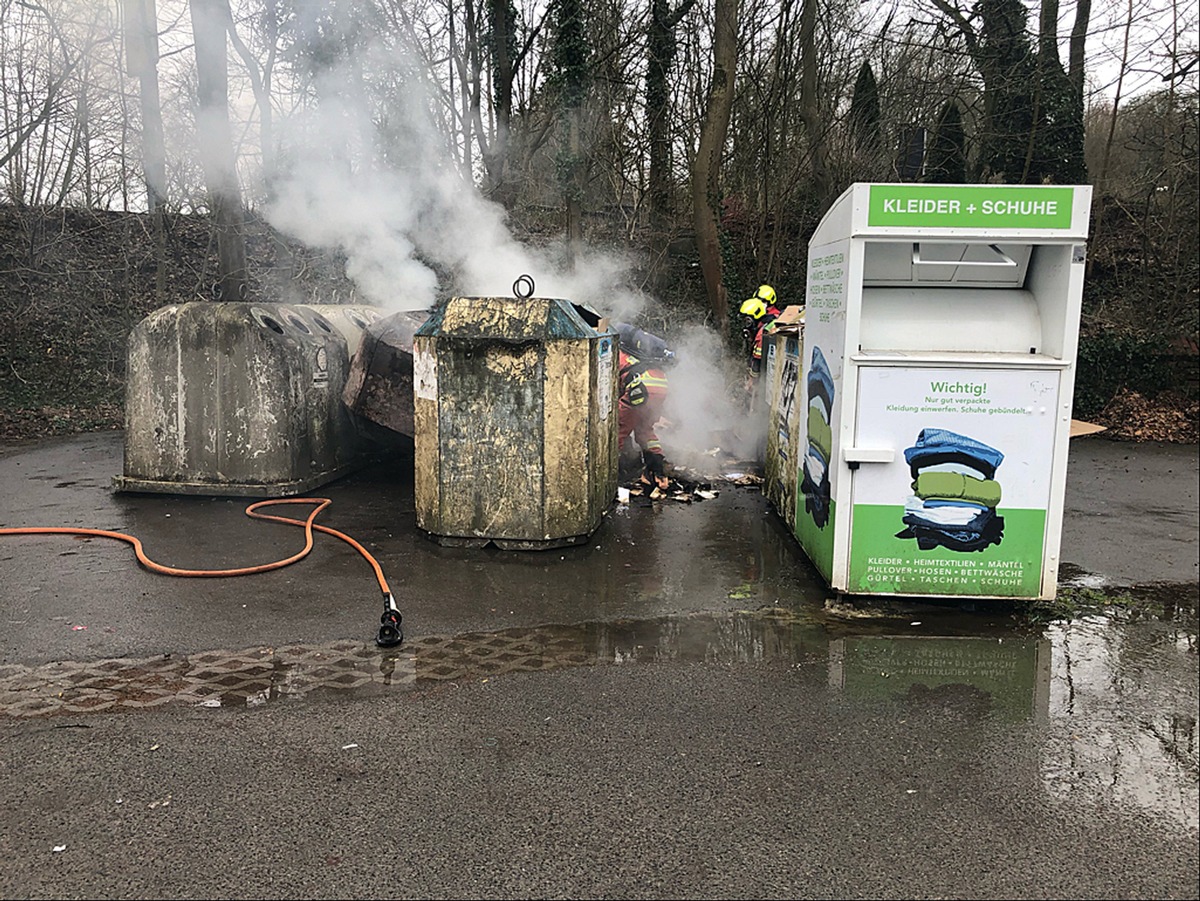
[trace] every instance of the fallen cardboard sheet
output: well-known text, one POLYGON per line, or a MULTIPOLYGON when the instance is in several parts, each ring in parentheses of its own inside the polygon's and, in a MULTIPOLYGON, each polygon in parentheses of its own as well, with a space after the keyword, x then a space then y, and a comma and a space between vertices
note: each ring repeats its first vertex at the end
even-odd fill
POLYGON ((1106 427, 1099 425, 1079 420, 1072 419, 1070 426, 1070 438, 1082 437, 1098 433, 1106 430, 1106 427))
POLYGON ((788 305, 776 319, 775 323, 781 326, 793 324, 804 323, 805 319, 805 306, 801 305, 788 305))

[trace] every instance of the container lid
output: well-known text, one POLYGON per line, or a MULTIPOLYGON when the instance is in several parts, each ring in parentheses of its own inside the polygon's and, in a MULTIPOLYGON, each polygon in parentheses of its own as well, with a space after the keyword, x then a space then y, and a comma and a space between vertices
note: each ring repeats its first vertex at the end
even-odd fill
POLYGON ((417 336, 494 341, 522 344, 555 340, 588 339, 601 333, 588 325, 574 304, 566 299, 542 298, 460 296, 451 298, 438 306, 417 332, 417 336))

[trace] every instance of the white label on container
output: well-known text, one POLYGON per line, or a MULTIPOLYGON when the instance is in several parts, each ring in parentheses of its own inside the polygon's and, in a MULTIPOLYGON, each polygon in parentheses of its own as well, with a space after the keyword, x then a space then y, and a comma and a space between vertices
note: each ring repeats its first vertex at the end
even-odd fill
POLYGON ((329 381, 328 358, 326 348, 322 346, 317 348, 315 356, 313 374, 313 382, 314 386, 326 386, 329 381))
POLYGON ((435 354, 423 348, 415 347, 413 354, 413 369, 415 393, 418 399, 435 400, 437 396, 437 366, 435 354))
POLYGON ((612 377, 613 355, 613 340, 607 337, 602 337, 598 343, 597 394, 600 421, 606 421, 611 411, 612 403, 612 377))

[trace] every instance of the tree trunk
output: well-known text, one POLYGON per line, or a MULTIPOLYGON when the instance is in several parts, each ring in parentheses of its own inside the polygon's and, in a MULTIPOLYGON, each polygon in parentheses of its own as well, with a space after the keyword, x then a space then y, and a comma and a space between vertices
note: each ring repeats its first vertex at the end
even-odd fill
POLYGON ((583 248, 582 200, 583 191, 581 132, 580 122, 581 112, 578 107, 572 107, 566 110, 570 161, 570 170, 567 181, 566 200, 566 225, 569 260, 572 270, 582 254, 583 248))
POLYGON ((801 60, 800 113, 809 141, 814 198, 818 208, 823 207, 830 194, 830 182, 827 147, 817 99, 818 83, 818 60, 815 49, 816 16, 818 0, 804 0, 800 22, 801 60))
POLYGON ((1075 17, 1069 41, 1068 62, 1068 77, 1071 87, 1074 111, 1082 124, 1084 115, 1085 45, 1090 18, 1091 0, 1077 0, 1075 17))
POLYGON ((158 59, 157 20, 155 0, 125 0, 124 14, 127 70, 130 75, 139 79, 139 93, 142 133, 143 174, 146 186, 147 208, 151 218, 155 241, 156 301, 161 305, 166 303, 165 226, 166 175, 165 162, 165 144, 157 70, 158 59))
POLYGON ((715 0, 714 66, 692 174, 693 216, 701 268, 704 277, 709 305, 720 333, 727 342, 729 335, 729 313, 726 289, 723 280, 723 263, 719 235, 720 190, 719 179, 725 141, 731 113, 736 67, 737 35, 739 12, 739 0, 715 0))
POLYGON ((219 299, 236 301, 244 298, 246 290, 246 258, 243 231, 243 213, 228 114, 228 75, 226 49, 226 24, 231 18, 227 0, 191 0, 190 7, 195 43, 199 104, 197 126, 200 155, 203 161, 212 212, 217 232, 219 272, 214 294, 219 299))
POLYGON ((496 118, 495 129, 490 146, 482 155, 487 175, 487 193, 507 208, 512 205, 511 188, 508 182, 512 105, 512 90, 515 68, 513 45, 515 38, 513 32, 515 27, 514 14, 510 0, 489 0, 490 50, 492 69, 493 106, 496 118))
POLYGON ((672 214, 672 188, 670 174, 669 93, 668 80, 676 50, 675 30, 682 19, 694 6, 696 0, 683 0, 674 10, 670 10, 668 0, 652 0, 650 22, 647 29, 647 67, 645 87, 645 97, 648 133, 649 163, 647 186, 647 195, 651 228, 657 236, 665 233, 672 214))

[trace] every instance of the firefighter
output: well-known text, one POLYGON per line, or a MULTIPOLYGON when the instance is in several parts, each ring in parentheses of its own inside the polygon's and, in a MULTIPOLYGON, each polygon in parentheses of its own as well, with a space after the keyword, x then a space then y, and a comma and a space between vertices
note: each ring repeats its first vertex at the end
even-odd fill
POLYGON ((751 344, 750 363, 750 377, 757 378, 762 368, 763 338, 765 333, 782 312, 776 304, 776 293, 770 285, 764 284, 759 286, 754 296, 743 302, 740 309, 741 315, 748 317, 744 333, 751 344))
POLYGON ((663 369, 621 350, 619 354, 619 386, 620 394, 618 407, 619 452, 623 458, 629 456, 631 450, 630 435, 641 450, 643 469, 641 480, 645 485, 665 490, 670 484, 665 472, 665 460, 660 440, 655 431, 655 425, 662 416, 662 410, 668 387, 667 377, 663 369))
POLYGON ((643 361, 651 363, 661 361, 669 364, 674 360, 675 354, 664 339, 629 323, 617 321, 611 325, 618 334, 621 348, 643 361))

